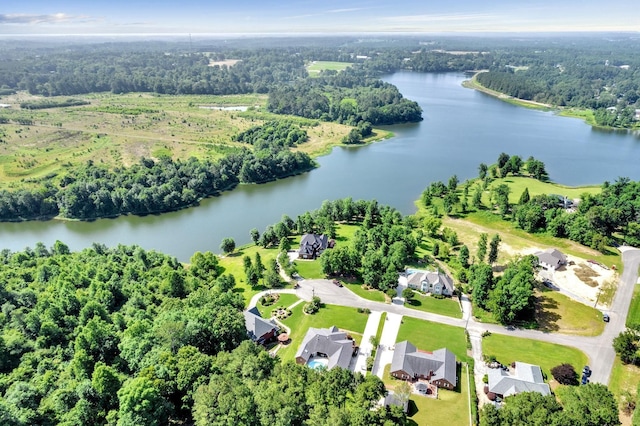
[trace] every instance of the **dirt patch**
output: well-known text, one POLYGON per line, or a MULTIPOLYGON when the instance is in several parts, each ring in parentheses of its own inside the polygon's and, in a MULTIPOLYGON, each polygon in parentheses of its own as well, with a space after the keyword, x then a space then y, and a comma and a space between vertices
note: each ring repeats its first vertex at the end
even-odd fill
POLYGON ((598 287, 598 282, 594 278, 599 276, 593 269, 589 267, 585 264, 580 264, 575 267, 573 271, 576 277, 581 281, 591 287, 598 287))

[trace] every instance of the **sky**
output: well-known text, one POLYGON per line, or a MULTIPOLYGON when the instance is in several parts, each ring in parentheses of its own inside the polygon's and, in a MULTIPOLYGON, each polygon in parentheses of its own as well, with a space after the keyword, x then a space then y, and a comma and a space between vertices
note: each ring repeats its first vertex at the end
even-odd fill
POLYGON ((290 33, 405 32, 446 33, 595 31, 640 31, 639 0, 371 0, 176 0, 172 1, 162 0, 1 0, 0 5, 0 35, 23 34, 169 34, 290 33))

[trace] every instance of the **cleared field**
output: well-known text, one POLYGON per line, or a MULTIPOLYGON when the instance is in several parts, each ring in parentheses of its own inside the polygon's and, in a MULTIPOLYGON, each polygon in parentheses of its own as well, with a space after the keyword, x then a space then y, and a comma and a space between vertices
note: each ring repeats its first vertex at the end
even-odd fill
POLYGON ((536 319, 539 325, 540 331, 589 336, 594 336, 599 335, 603 332, 605 323, 602 320, 602 313, 594 308, 575 301, 562 294, 552 291, 547 291, 537 294, 536 311, 536 319))
POLYGON ((493 334, 482 339, 483 353, 488 356, 494 355, 501 364, 508 365, 516 361, 539 365, 549 381, 552 377, 550 371, 554 367, 563 363, 568 363, 574 366, 576 371, 581 371, 583 366, 587 364, 587 357, 584 353, 577 349, 555 344, 528 339, 502 335, 493 334))
MULTIPOLYGON (((593 194, 599 194, 602 190, 600 186, 594 186, 572 187, 562 185, 550 182, 544 182, 528 177, 509 177, 494 180, 491 184, 490 189, 501 184, 507 184, 511 191, 509 195, 509 202, 515 204, 518 202, 523 191, 527 188, 531 197, 543 194, 554 194, 566 196, 571 199, 578 198, 584 193, 593 194)), ((488 196, 486 201, 488 202, 488 196)))
MULTIPOLYGON (((19 109, 19 103, 26 101, 38 101, 45 98, 19 93, 4 99, 13 106, 0 111, 0 119, 9 121, 0 125, 0 189, 39 186, 38 180, 47 177, 64 175, 67 170, 91 160, 97 163, 115 167, 128 166, 139 161, 140 157, 171 156, 175 159, 185 159, 190 157, 216 159, 237 150, 242 144, 231 141, 235 134, 268 120, 286 118, 265 112, 266 96, 253 94, 225 96, 183 95, 178 96, 137 93, 118 95, 107 93, 91 94, 81 97, 90 103, 84 106, 29 110, 19 109), (248 107, 247 111, 206 109, 208 107, 240 107, 248 107)), ((309 140, 297 149, 315 156, 328 152, 332 146, 338 145, 351 128, 342 125, 292 117, 285 117, 295 121, 309 133, 309 140)), ((51 97, 50 101, 62 101, 68 97, 51 97)))
POLYGON ((313 61, 308 64, 306 68, 310 76, 318 75, 321 71, 326 70, 330 70, 341 71, 353 65, 354 64, 346 62, 324 61, 313 61))

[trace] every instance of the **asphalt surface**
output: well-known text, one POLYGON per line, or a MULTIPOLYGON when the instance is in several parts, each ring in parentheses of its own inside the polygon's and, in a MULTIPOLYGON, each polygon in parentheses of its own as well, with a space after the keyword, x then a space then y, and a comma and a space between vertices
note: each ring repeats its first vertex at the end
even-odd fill
MULTIPOLYGON (((299 281, 300 286, 295 292, 297 296, 305 300, 311 300, 314 295, 320 297, 323 303, 360 308, 367 308, 373 311, 380 311, 466 328, 476 336, 487 330, 492 333, 509 335, 575 347, 581 350, 588 356, 590 365, 593 372, 590 381, 608 384, 610 378, 615 356, 612 344, 614 338, 626 328, 625 324, 634 290, 638 277, 638 270, 640 266, 640 249, 621 247, 624 268, 611 308, 608 312, 610 319, 601 335, 594 337, 577 336, 558 333, 547 333, 535 330, 511 329, 500 325, 479 323, 471 315, 471 304, 465 295, 462 299, 462 318, 454 318, 407 308, 397 298, 390 304, 365 300, 346 288, 334 285, 331 280, 320 279, 299 281)), ((478 342, 472 341, 474 356, 479 356, 478 342)), ((259 297, 267 291, 254 296, 248 306, 255 306, 259 297)), ((284 290, 280 292, 292 293, 292 290, 284 290)))

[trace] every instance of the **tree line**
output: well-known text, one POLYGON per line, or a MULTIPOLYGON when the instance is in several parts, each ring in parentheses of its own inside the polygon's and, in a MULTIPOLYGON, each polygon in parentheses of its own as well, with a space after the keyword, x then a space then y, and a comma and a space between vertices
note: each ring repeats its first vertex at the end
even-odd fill
POLYGON ((56 187, 49 181, 40 190, 0 191, 0 220, 9 221, 48 218, 58 215, 69 218, 86 219, 117 216, 124 214, 144 214, 176 210, 195 204, 201 199, 231 188, 238 183, 260 183, 303 172, 314 167, 314 162, 307 154, 286 149, 277 142, 265 142, 253 150, 241 149, 217 161, 193 159, 182 161, 164 157, 157 160, 142 158, 139 163, 127 168, 116 168, 111 170, 104 166, 89 162, 84 166, 76 169, 62 177, 56 187))

